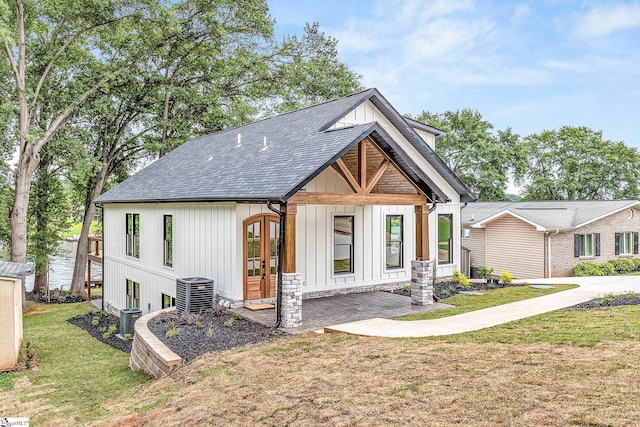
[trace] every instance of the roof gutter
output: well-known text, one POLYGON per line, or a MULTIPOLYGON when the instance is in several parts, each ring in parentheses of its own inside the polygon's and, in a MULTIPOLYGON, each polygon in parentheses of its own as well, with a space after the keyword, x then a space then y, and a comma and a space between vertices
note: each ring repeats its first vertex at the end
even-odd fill
MULTIPOLYGON (((277 278, 276 303, 276 320, 272 328, 276 328, 280 327, 282 318, 282 279, 283 273, 282 269, 283 261, 283 247, 285 223, 284 218, 284 213, 273 206, 271 201, 267 200, 266 204, 268 208, 279 216, 279 225, 278 252, 277 259, 278 257, 277 278)), ((276 201, 280 204, 284 203, 281 201, 276 201)))

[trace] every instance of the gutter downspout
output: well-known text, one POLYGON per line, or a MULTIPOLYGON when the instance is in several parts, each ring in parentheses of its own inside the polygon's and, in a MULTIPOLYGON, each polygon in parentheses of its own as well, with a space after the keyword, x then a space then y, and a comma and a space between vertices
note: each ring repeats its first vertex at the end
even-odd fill
MULTIPOLYGON (((273 207, 271 200, 266 202, 268 208, 279 216, 279 222, 278 255, 277 281, 276 302, 276 320, 272 327, 277 328, 280 326, 282 317, 282 278, 283 252, 282 254, 283 247, 285 223, 284 218, 284 213, 281 211, 273 207)), ((284 204, 281 200, 279 203, 284 204)))

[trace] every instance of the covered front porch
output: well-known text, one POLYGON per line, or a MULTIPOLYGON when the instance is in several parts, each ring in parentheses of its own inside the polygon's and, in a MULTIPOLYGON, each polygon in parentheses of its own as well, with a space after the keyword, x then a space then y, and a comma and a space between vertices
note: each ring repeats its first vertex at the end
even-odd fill
MULTIPOLYGON (((304 322, 297 326, 285 330, 292 334, 298 334, 317 331, 322 331, 326 327, 333 325, 352 322, 374 318, 386 318, 391 319, 411 314, 433 311, 451 307, 447 304, 437 303, 426 305, 412 305, 410 297, 382 291, 376 291, 356 294, 338 295, 331 297, 304 300, 304 322)), ((254 311, 244 308, 239 308, 232 310, 246 318, 271 327, 274 323, 274 309, 269 309, 254 311)))
POLYGON ((285 203, 280 204, 281 225, 281 251, 280 258, 282 275, 278 319, 284 328, 297 328, 302 325, 305 330, 314 330, 328 325, 351 320, 346 314, 350 311, 355 315, 362 311, 364 318, 385 316, 394 317, 415 312, 417 307, 433 305, 432 283, 434 270, 430 255, 429 213, 436 201, 446 201, 445 197, 427 177, 410 167, 410 162, 379 133, 374 132, 346 149, 329 168, 342 186, 312 179, 289 195, 285 203), (315 292, 312 288, 304 287, 304 282, 317 277, 306 276, 298 267, 312 263, 307 253, 298 250, 297 246, 302 237, 307 249, 310 233, 303 237, 296 233, 309 228, 309 223, 317 234, 312 237, 316 245, 312 251, 325 251, 324 258, 316 264, 315 271, 323 269, 334 283, 333 288, 325 287, 315 292), (411 282, 411 298, 403 297, 377 292, 348 296, 338 294, 370 290, 369 283, 386 284, 409 282, 411 282), (343 311, 335 309, 330 301, 314 298, 334 295, 350 302, 343 311), (310 306, 317 307, 322 319, 313 324, 310 306), (340 206, 338 213, 330 208, 310 214, 310 208, 340 206), (304 324, 302 320, 303 290, 305 294, 304 303, 304 324), (324 225, 319 227, 316 220, 323 217, 324 225), (388 299, 402 298, 389 305, 388 299), (328 313, 334 311, 336 317, 332 320, 328 313), (306 257, 302 261, 296 259, 296 255, 306 257), (323 226, 328 233, 322 236, 323 226), (364 303, 361 298, 372 299, 364 303))

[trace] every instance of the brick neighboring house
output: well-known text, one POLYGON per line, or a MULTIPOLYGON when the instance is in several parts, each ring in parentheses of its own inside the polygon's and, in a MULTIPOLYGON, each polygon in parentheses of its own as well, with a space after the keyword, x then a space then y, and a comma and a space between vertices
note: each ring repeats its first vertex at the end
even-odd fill
POLYGON ((471 267, 489 266, 497 273, 508 269, 516 278, 563 277, 572 275, 572 269, 576 264, 589 261, 600 264, 612 259, 638 256, 638 234, 640 230, 640 201, 553 201, 531 202, 483 202, 471 203, 462 210, 462 246, 470 250, 471 267))

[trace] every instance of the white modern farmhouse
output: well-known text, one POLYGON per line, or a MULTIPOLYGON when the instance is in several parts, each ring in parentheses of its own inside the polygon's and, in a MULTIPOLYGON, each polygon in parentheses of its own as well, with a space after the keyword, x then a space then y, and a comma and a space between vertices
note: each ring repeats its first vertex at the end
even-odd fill
POLYGON ((460 259, 460 204, 476 199, 434 152, 435 139, 443 132, 401 116, 375 88, 343 98, 191 140, 102 195, 97 201, 104 209, 104 302, 110 312, 137 306, 145 313, 174 305, 177 279, 199 277, 212 279, 217 299, 238 306, 275 301, 278 272, 282 275, 281 293, 277 303, 283 326, 295 326, 300 322, 302 299, 385 288, 411 282, 414 270, 414 303, 430 303, 432 297, 428 287, 433 270, 440 277, 451 276, 460 259))

